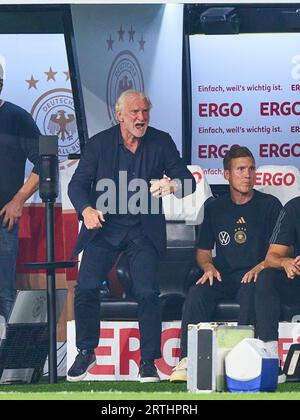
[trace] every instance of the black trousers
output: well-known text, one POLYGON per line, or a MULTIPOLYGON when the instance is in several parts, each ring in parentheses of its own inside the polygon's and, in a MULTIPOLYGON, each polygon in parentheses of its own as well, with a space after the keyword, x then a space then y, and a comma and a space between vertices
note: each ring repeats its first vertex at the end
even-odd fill
POLYGON ((125 252, 128 257, 132 282, 132 293, 138 304, 138 314, 141 339, 140 346, 142 359, 156 359, 161 357, 161 311, 159 299, 159 286, 157 280, 157 272, 159 256, 151 241, 146 236, 141 235, 133 239, 126 239, 118 246, 113 246, 97 235, 95 239, 89 243, 84 252, 80 268, 77 286, 75 290, 75 313, 76 335, 76 345, 78 349, 85 349, 92 350, 98 346, 100 329, 99 328, 101 317, 100 284, 107 276, 121 252, 125 252))
MULTIPOLYGON (((181 358, 187 357, 187 328, 188 324, 197 324, 201 322, 211 322, 213 314, 217 305, 221 300, 232 299, 236 300, 240 305, 240 311, 238 321, 239 325, 255 325, 254 299, 255 287, 255 283, 241 284, 241 280, 246 272, 239 272, 229 276, 222 276, 222 284, 216 279, 211 287, 208 280, 204 285, 200 285, 191 287, 188 293, 184 307, 183 312, 181 332, 181 358)), ((204 274, 200 272, 199 279, 204 274)))
POLYGON ((284 271, 276 269, 265 269, 260 274, 257 281, 255 303, 257 326, 256 325, 257 336, 264 341, 278 341, 278 329, 281 313, 281 303, 300 304, 300 278, 299 276, 292 280, 288 279, 284 271))

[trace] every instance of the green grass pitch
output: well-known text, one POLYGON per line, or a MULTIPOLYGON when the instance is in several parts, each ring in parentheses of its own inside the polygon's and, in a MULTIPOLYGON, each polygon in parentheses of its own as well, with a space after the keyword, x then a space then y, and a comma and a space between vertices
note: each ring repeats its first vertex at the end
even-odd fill
POLYGON ((172 384, 167 381, 163 381, 157 384, 141 384, 138 382, 91 382, 69 383, 61 379, 57 384, 50 385, 45 382, 33 385, 0 385, 0 400, 100 400, 104 401, 123 400, 129 400, 133 401, 142 400, 150 401, 169 400, 185 401, 200 400, 300 400, 300 383, 289 383, 280 385, 276 393, 246 394, 212 393, 208 394, 193 394, 186 392, 186 384, 172 384))

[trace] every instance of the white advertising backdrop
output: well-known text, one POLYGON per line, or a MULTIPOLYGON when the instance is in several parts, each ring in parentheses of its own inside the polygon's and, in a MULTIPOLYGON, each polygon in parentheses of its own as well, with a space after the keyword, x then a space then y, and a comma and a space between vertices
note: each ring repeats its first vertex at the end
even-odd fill
POLYGON ((236 144, 249 146, 255 157, 258 165, 292 165, 299 168, 300 144, 299 140, 300 126, 299 122, 300 108, 299 96, 300 88, 300 34, 295 33, 283 34, 210 35, 212 36, 194 35, 190 37, 192 89, 192 113, 193 117, 192 136, 192 163, 202 167, 210 183, 218 184, 225 182, 222 175, 222 159, 230 146, 236 144))
MULTIPOLYGON (((110 322, 106 321, 101 323, 101 337, 99 337, 99 345, 95 350, 97 364, 89 372, 84 381, 106 381, 110 380, 123 381, 138 381, 138 370, 140 358, 139 343, 140 336, 137 322, 110 322)), ((180 341, 181 321, 173 321, 171 322, 163 322, 162 327, 162 347, 161 345, 162 358, 156 361, 156 365, 161 379, 167 380, 171 374, 173 369, 177 364, 179 360, 180 350, 180 341)), ((279 356, 283 366, 289 349, 291 344, 299 342, 300 336, 299 322, 291 323, 280 323, 279 328, 279 356)), ((67 328, 67 351, 67 365, 69 369, 77 354, 75 339, 75 321, 69 321, 67 328)))
MULTIPOLYGON (((0 34, 0 62, 4 69, 4 86, 1 98, 7 101, 12 102, 31 113, 43 135, 59 135, 59 155, 61 171, 74 163, 67 160, 68 153, 80 153, 80 148, 75 116, 75 112, 66 51, 65 42, 63 34, 21 34, 17 35, 11 34, 0 34)), ((37 192, 30 200, 38 203, 40 200, 37 192)), ((27 163, 26 176, 30 173, 32 165, 27 163)))
POLYGON ((181 152, 182 134, 181 101, 183 5, 156 5, 143 4, 139 5, 101 5, 97 6, 85 5, 72 5, 72 14, 83 93, 89 136, 116 124, 116 119, 113 111, 116 100, 120 93, 129 88, 144 90, 150 98, 153 105, 151 113, 151 125, 170 133, 181 152))

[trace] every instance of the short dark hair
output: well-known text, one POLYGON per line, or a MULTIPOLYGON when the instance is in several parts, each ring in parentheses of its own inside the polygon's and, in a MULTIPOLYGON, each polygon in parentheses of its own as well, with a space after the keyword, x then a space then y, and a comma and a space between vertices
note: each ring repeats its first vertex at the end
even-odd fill
POLYGON ((230 170, 231 168, 231 163, 232 159, 240 158, 245 157, 250 157, 255 163, 255 161, 254 157, 252 153, 247 147, 235 145, 230 148, 227 152, 223 160, 223 164, 224 170, 230 170))

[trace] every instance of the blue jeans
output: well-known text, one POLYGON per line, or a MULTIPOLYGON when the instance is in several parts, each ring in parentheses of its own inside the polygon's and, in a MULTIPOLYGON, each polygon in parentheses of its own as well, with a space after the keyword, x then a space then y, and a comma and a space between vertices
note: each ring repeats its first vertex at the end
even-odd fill
POLYGON ((16 293, 16 261, 18 250, 18 227, 17 223, 13 228, 12 231, 8 232, 7 228, 2 226, 2 220, 0 217, 0 315, 3 315, 7 320, 14 302, 16 293))

